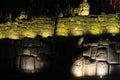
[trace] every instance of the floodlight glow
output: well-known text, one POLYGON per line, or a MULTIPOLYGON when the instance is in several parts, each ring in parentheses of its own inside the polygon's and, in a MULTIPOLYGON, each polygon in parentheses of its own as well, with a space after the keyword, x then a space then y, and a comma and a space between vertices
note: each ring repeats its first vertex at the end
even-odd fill
POLYGON ((83 75, 83 69, 82 60, 76 60, 73 65, 71 69, 72 74, 76 77, 82 77, 83 75))

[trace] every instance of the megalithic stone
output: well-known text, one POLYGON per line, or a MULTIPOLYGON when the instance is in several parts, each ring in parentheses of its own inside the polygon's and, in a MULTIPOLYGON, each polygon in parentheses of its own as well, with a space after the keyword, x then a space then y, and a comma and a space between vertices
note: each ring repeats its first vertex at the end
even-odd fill
POLYGON ((96 59, 97 51, 97 47, 92 47, 90 48, 91 52, 91 57, 92 59, 96 59))
POLYGON ((118 64, 118 56, 115 51, 113 47, 113 50, 110 46, 109 48, 108 57, 108 63, 111 64, 118 64))
POLYGON ((108 76, 108 66, 107 62, 97 62, 97 76, 101 76, 100 77, 104 76, 108 76))
POLYGON ((96 56, 96 60, 101 61, 107 61, 107 56, 108 58, 107 52, 108 54, 108 49, 104 47, 100 47, 102 48, 98 48, 96 56))
POLYGON ((21 66, 21 70, 22 70, 26 72, 31 72, 35 71, 35 66, 34 62, 35 64, 35 60, 34 56, 21 56, 21 62, 20 60, 21 66))

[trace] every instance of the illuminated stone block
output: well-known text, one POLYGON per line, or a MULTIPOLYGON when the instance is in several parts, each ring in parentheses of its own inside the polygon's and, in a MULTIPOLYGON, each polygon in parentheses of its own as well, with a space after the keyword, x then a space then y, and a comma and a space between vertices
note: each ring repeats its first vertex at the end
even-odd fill
POLYGON ((18 55, 28 55, 37 56, 38 54, 37 49, 35 48, 26 48, 28 49, 23 49, 23 51, 18 55))
POLYGON ((35 67, 34 61, 35 63, 35 60, 33 56, 21 56, 20 62, 21 64, 21 70, 23 70, 23 72, 33 72, 35 69, 34 65, 35 67))
POLYGON ((30 40, 25 40, 25 45, 20 49, 19 54, 18 52, 15 58, 16 58, 16 64, 15 62, 16 66, 16 69, 18 72, 29 73, 31 74, 32 72, 32 74, 38 72, 40 72, 46 65, 46 59, 43 57, 46 56, 42 54, 46 53, 48 50, 47 49, 45 50, 46 52, 44 52, 43 48, 45 47, 45 49, 47 47, 48 49, 48 46, 44 44, 40 41, 40 44, 38 40, 38 42, 34 42, 34 40, 32 40, 28 39, 30 40))
POLYGON ((92 47, 90 48, 91 52, 91 57, 92 59, 96 59, 97 49, 97 47, 92 47))
POLYGON ((108 64, 105 62, 97 62, 97 76, 107 76, 108 74, 108 64))
POLYGON ((24 49, 22 55, 30 55, 31 53, 29 49, 24 49))
POLYGON ((87 57, 91 57, 91 53, 89 49, 88 51, 84 51, 83 54, 84 58, 86 56, 87 57))
POLYGON ((30 48, 30 55, 35 56, 37 56, 38 55, 37 50, 36 48, 30 48))
POLYGON ((71 71, 74 77, 80 77, 91 76, 95 76, 96 74, 96 62, 90 62, 90 61, 83 58, 82 58, 75 60, 75 61, 72 66, 71 71))
MULTIPOLYGON (((118 64, 118 56, 115 51, 116 50, 111 50, 113 49, 111 48, 109 48, 108 57, 108 63, 111 64, 118 64)), ((114 47, 113 48, 114 49, 114 47)))
POLYGON ((96 62, 92 62, 92 63, 89 61, 85 61, 84 68, 84 75, 87 76, 95 76, 96 74, 96 62))
POLYGON ((105 47, 101 48, 98 48, 96 56, 96 60, 105 61, 107 61, 107 48, 103 48, 105 47))
POLYGON ((35 68, 37 71, 42 68, 43 68, 44 64, 44 63, 40 56, 35 58, 37 59, 34 61, 36 61, 35 64, 35 68))
POLYGON ((57 26, 56 34, 59 36, 68 36, 68 26, 67 26, 63 23, 59 23, 57 26))
POLYGON ((71 69, 71 73, 72 73, 74 77, 83 77, 84 76, 83 72, 84 70, 84 66, 83 61, 84 63, 84 58, 82 58, 75 60, 75 61, 72 66, 71 69))

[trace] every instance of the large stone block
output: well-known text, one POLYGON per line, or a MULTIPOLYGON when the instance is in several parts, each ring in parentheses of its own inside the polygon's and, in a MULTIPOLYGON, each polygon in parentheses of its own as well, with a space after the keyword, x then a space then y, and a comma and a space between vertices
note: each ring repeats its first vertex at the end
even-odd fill
POLYGON ((21 56, 20 63, 21 65, 20 66, 23 71, 27 72, 31 72, 35 70, 35 63, 34 65, 35 61, 35 60, 33 56, 21 56))
POLYGON ((108 54, 108 49, 104 47, 100 47, 102 48, 98 48, 96 56, 96 60, 103 61, 107 61, 107 56, 108 58, 107 52, 108 54))
POLYGON ((97 47, 92 47, 90 48, 91 52, 91 57, 92 59, 96 59, 97 49, 97 47))
POLYGON ((108 74, 108 66, 107 62, 97 62, 97 76, 102 76, 100 77, 104 76, 107 76, 108 74))
POLYGON ((30 54, 34 56, 37 56, 38 55, 38 51, 37 48, 29 48, 30 50, 30 54))
POLYGON ((91 51, 89 49, 88 51, 84 51, 83 54, 84 57, 91 57, 91 51))
POLYGON ((91 62, 86 60, 84 66, 84 73, 83 71, 85 77, 86 76, 95 76, 97 72, 96 68, 97 70, 96 62, 91 62))
POLYGON ((108 57, 108 63, 111 64, 118 64, 118 56, 115 51, 114 48, 109 48, 108 57))

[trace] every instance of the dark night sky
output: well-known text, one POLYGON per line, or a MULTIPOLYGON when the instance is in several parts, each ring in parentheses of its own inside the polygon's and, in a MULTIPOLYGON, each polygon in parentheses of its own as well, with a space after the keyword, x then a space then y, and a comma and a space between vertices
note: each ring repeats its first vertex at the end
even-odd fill
MULTIPOLYGON (((12 14, 16 14, 21 12, 19 11, 28 11, 28 10, 34 13, 40 14, 41 13, 40 11, 41 7, 43 7, 43 11, 42 11, 44 15, 45 10, 48 9, 53 13, 57 8, 57 4, 59 4, 60 8, 64 9, 65 8, 66 8, 68 4, 71 4, 72 7, 78 7, 80 3, 82 3, 83 0, 1 0, 0 3, 0 11, 5 12, 3 13, 11 12, 12 14)), ((104 7, 103 6, 105 1, 108 1, 106 0, 88 0, 88 1, 90 5, 91 14, 98 14, 102 11, 104 7)))

